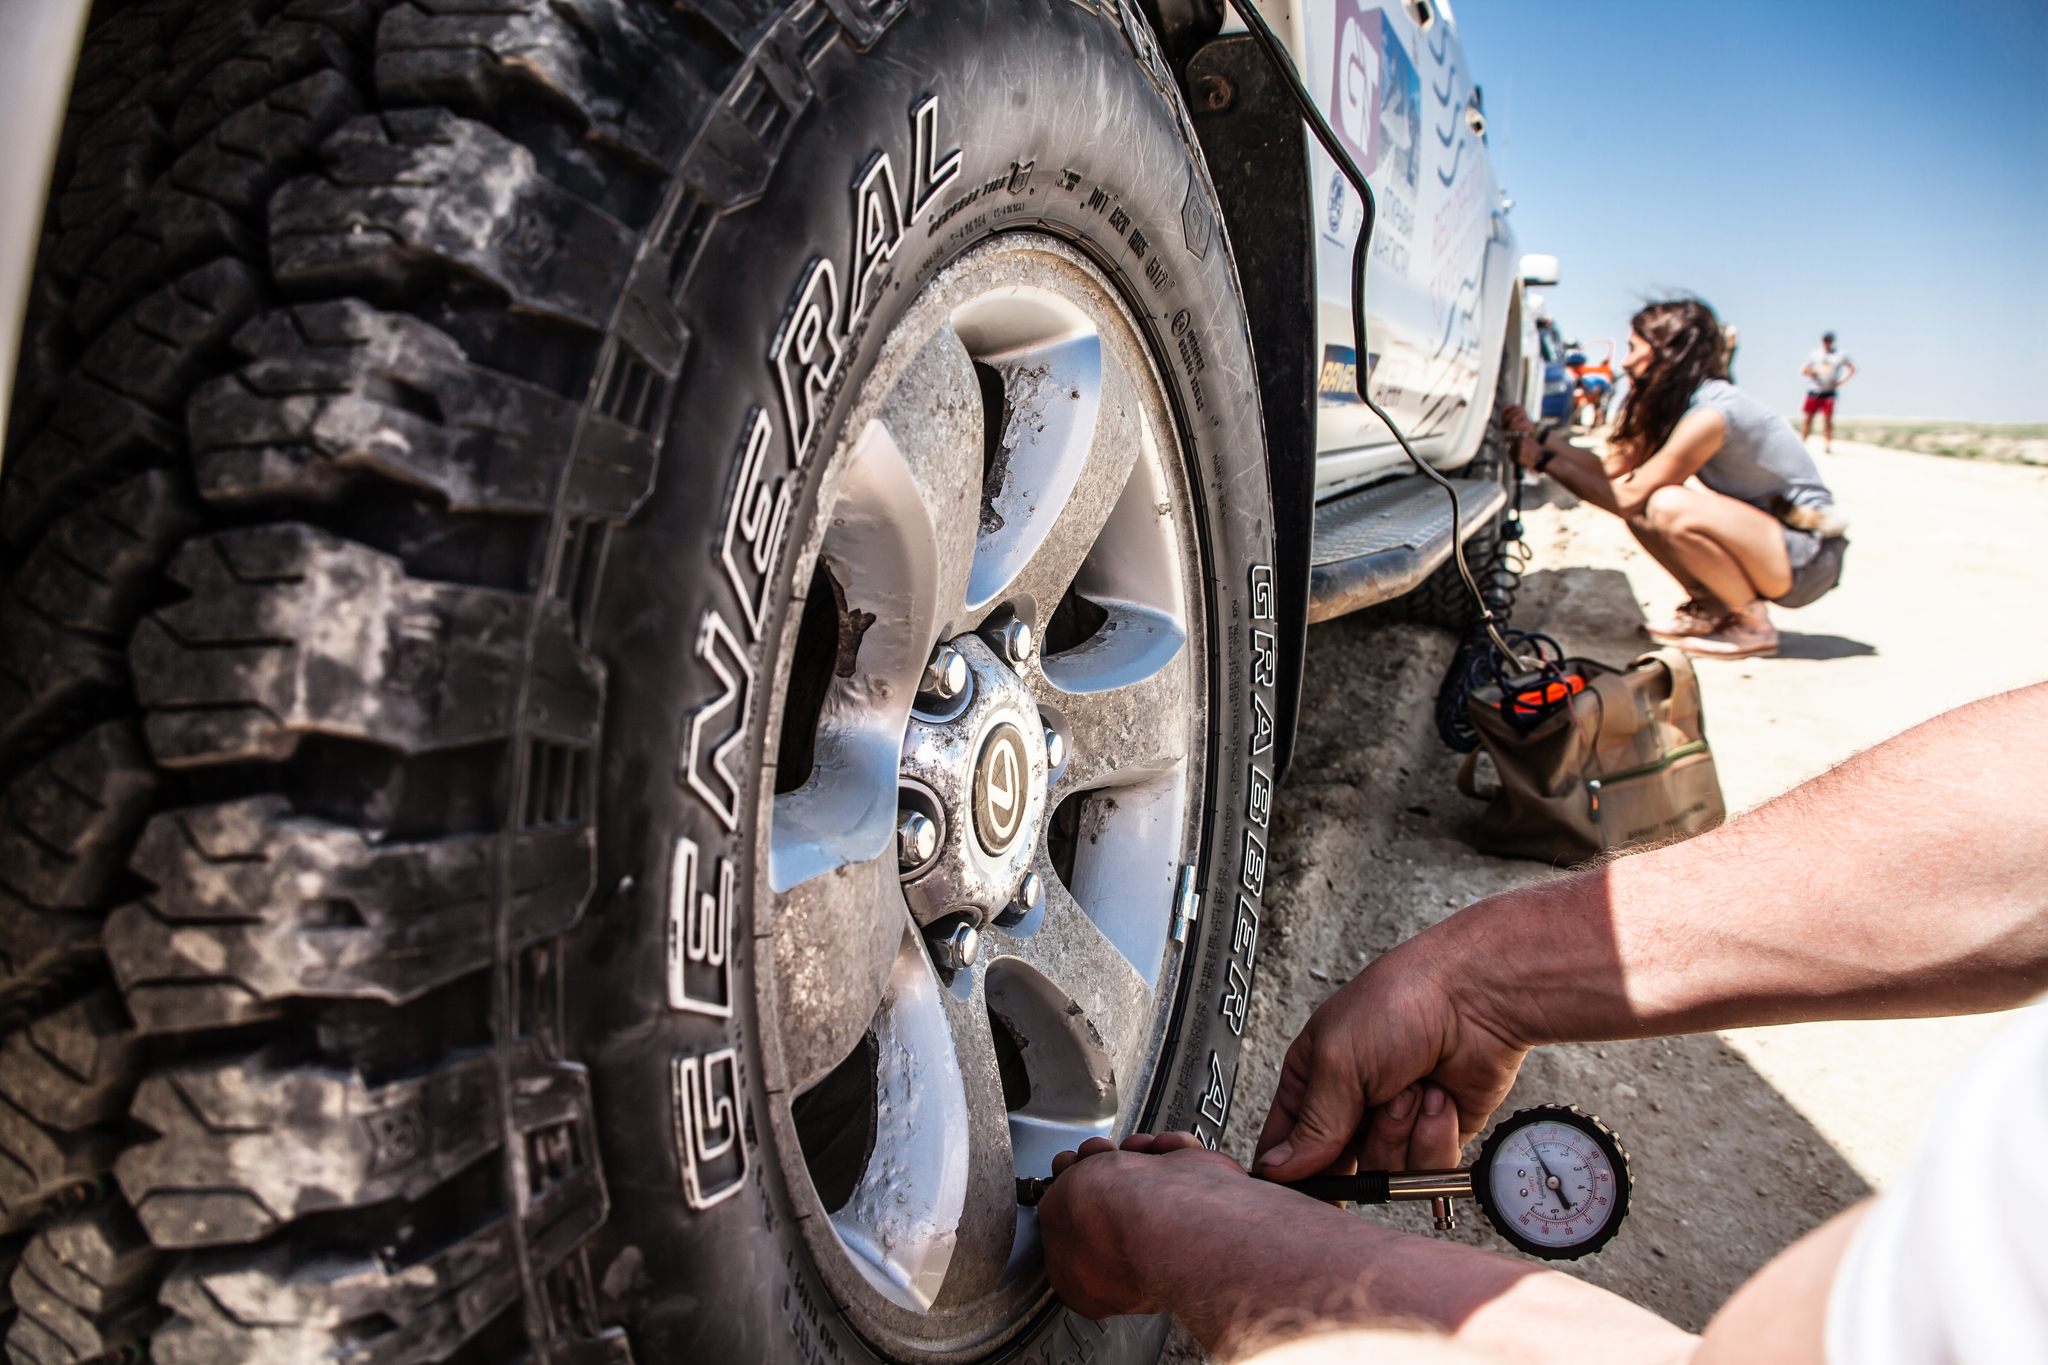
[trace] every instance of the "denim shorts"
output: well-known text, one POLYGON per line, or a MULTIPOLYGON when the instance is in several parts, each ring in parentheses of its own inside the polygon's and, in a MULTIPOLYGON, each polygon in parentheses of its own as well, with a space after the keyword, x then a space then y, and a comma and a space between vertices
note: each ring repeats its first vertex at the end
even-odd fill
POLYGON ((1847 541, 1843 536, 1823 537, 1812 531, 1781 525, 1792 570, 1792 582, 1788 592, 1773 600, 1778 605, 1794 609, 1811 604, 1839 584, 1847 541))

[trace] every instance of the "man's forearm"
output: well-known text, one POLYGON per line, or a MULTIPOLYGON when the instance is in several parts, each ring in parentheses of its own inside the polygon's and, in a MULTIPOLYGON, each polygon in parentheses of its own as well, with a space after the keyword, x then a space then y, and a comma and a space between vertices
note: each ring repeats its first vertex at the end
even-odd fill
POLYGON ((1570 1277, 1455 1242, 1400 1233, 1261 1182, 1223 1178, 1156 1209, 1141 1224, 1144 1243, 1157 1250, 1146 1274, 1152 1299, 1175 1312, 1207 1347, 1224 1354, 1318 1325, 1384 1323, 1431 1327, 1528 1365, 1677 1361, 1689 1356, 1697 1339, 1627 1301, 1570 1277))
POLYGON ((1714 832, 1681 844, 1482 901, 1414 941, 1452 992, 1525 1044, 1652 1035, 1793 1020, 1968 1013, 2011 1007, 2048 988, 2048 804, 2032 798, 2048 765, 2048 684, 1973 704, 1917 727, 1714 832))
POLYGON ((1597 456, 1554 433, 1544 447, 1551 457, 1544 470, 1580 498, 1615 515, 1625 516, 1630 514, 1619 504, 1614 480, 1597 456))

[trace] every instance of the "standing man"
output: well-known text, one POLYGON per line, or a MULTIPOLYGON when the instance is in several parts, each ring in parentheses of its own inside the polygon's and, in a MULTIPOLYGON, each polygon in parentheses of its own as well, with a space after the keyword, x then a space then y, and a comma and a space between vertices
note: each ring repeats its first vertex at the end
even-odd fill
POLYGON ((1857 368, 1849 357, 1835 348, 1835 335, 1832 331, 1823 333, 1820 347, 1810 354, 1799 372, 1808 379, 1808 391, 1804 404, 1803 442, 1809 438, 1816 412, 1824 418, 1824 450, 1831 452, 1834 407, 1837 390, 1855 376, 1857 368))

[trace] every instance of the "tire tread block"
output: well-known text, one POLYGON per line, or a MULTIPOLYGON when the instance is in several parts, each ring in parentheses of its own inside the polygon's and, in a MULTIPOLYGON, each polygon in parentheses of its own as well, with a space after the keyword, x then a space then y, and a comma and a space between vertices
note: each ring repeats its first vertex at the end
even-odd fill
POLYGON ((59 995, 65 982, 97 967, 101 961, 101 915, 48 911, 22 901, 0 884, 0 1020, 19 1021, 59 995))
POLYGON ((238 1059, 180 1065, 150 1076, 139 1088, 131 1115, 159 1135, 128 1148, 116 1164, 117 1177, 154 1243, 179 1248, 251 1242, 306 1214, 419 1197, 499 1145, 503 1138, 491 1056, 486 1053, 444 1065, 433 1072, 371 1088, 358 1074, 318 1065, 295 1065, 267 1050, 238 1059))
POLYGON ((171 45, 189 20, 197 0, 144 0, 123 10, 87 33, 75 69, 69 112, 74 123, 88 127, 126 97, 132 97, 141 84, 159 75, 169 63, 171 45))
POLYGON ((142 16, 142 27, 154 40, 139 44, 102 79, 82 61, 75 87, 88 87, 87 103, 112 95, 106 110, 80 131, 68 157, 74 170, 63 192, 56 197, 57 221, 63 234, 49 260, 59 277, 74 281, 135 216, 149 190, 168 163, 176 143, 157 111, 176 108, 188 92, 237 51, 251 43, 276 5, 275 0, 202 0, 194 6, 164 6, 155 14, 142 16), (106 83, 126 86, 108 92, 106 83))
POLYGON ((362 76, 363 59, 380 7, 361 0, 296 0, 269 21, 255 38, 217 66, 179 108, 171 126, 173 141, 181 148, 190 146, 221 124, 301 78, 325 70, 354 80, 362 76))
MULTIPOLYGON (((237 1059, 179 1065, 148 1078, 138 1092, 131 1115, 159 1135, 122 1153, 115 1175, 156 1246, 185 1248, 253 1242, 305 1214, 418 1198, 502 1144, 505 1132, 495 1056, 487 1052, 447 1063, 430 1072, 370 1088, 359 1074, 313 1064, 294 1065, 272 1050, 237 1059)), ((537 1267, 557 1261, 602 1221, 606 1207, 592 1142, 588 1080, 583 1068, 547 1061, 529 1039, 509 1046, 505 1060, 514 1128, 526 1146, 522 1217, 529 1222, 529 1253, 537 1267)))
POLYGON ((231 337, 263 303, 265 288, 248 265, 226 257, 201 266, 145 298, 88 348, 77 369, 62 384, 50 421, 10 461, 4 490, 0 490, 0 536, 25 549, 47 523, 78 502, 145 465, 170 463, 185 446, 177 424, 192 387, 224 366, 231 337))
POLYGON ((172 158, 171 137, 152 108, 131 96, 131 102, 110 112, 80 134, 72 151, 75 169, 61 192, 54 195, 51 216, 59 236, 45 258, 59 280, 76 281, 109 242, 113 241, 139 211, 147 193, 172 158))
MULTIPOLYGON (((157 888, 142 902, 114 911, 105 930, 106 951, 143 1033, 222 1027, 272 1015, 290 997, 373 999, 400 1005, 493 962, 493 891, 501 834, 378 845, 358 829, 293 815, 284 799, 272 795, 158 816, 141 839, 132 865, 157 888)), ((570 928, 586 901, 592 884, 593 834, 586 827, 562 827, 514 835, 512 934, 514 950, 570 928)))
POLYGON ((224 506, 289 497, 324 503, 339 497, 357 478, 370 475, 439 492, 453 509, 541 514, 551 506, 562 457, 575 432, 577 405, 538 387, 471 363, 453 340, 416 317, 386 313, 352 299, 273 311, 246 324, 234 342, 247 361, 236 374, 208 384, 191 405, 191 435, 198 481, 206 498, 224 506))
MULTIPOLYGON (((4 661, 0 661, 0 754, 17 753, 61 728, 68 718, 87 711, 97 698, 126 690, 127 672, 122 646, 142 611, 160 589, 160 567, 199 524, 198 512, 180 480, 165 471, 152 471, 104 493, 63 518, 21 564, 0 603, 0 637, 8 641, 4 661)), ((118 731, 99 727, 91 744, 73 741, 62 764, 31 784, 41 808, 54 815, 50 801, 76 806, 58 791, 70 783, 84 799, 120 774, 148 766, 141 752, 122 748, 118 731)), ((51 900, 24 880, 44 859, 23 863, 0 853, 0 876, 32 899, 51 905, 81 903, 51 900)), ((125 810, 117 793, 108 787, 105 796, 125 810)), ((0 849, 7 848, 8 832, 0 827, 0 849)), ((8 802, 17 812, 26 796, 8 802)))
POLYGON ((73 321, 81 334, 91 335, 111 321, 126 302, 155 281, 222 255, 261 262, 268 245, 257 222, 270 193, 284 180, 310 167, 322 140, 348 118, 361 112, 363 101, 353 82, 339 72, 327 69, 275 92, 231 117, 176 160, 143 201, 134 222, 96 258, 79 283, 73 321))
MULTIPOLYGON (((317 1362, 335 1359, 365 1321, 391 1324, 351 1360, 384 1365, 441 1360, 519 1298, 521 1287, 510 1219, 501 1216, 423 1259, 397 1266, 376 1255, 303 1257, 286 1247, 193 1256, 171 1273, 159 1298, 178 1315, 152 1341, 152 1358, 160 1365, 253 1365, 257 1362, 317 1362)), ((565 1237, 545 1238, 548 1225, 586 1235, 602 1217, 603 1197, 594 1172, 584 1169, 563 1182, 524 1214, 529 1255, 537 1267, 547 1268, 568 1254, 565 1237), (581 1211, 578 1219, 561 1219, 562 1206, 581 1211)), ((621 1336, 592 1362, 630 1361, 621 1336)))
POLYGON ((512 101, 537 95, 570 106, 599 135, 665 172, 682 153, 703 112, 739 58, 739 50, 698 30, 667 23, 657 8, 610 0, 496 0, 414 0, 389 10, 379 26, 376 76, 379 93, 389 103, 444 104, 492 113, 512 101))
POLYGON ((137 1032, 129 1020, 117 990, 104 986, 35 1020, 0 1043, 0 1094, 41 1126, 70 1134, 122 1118, 141 1072, 137 1032))
MULTIPOLYGON (((527 595, 411 579, 397 559, 298 522, 229 531, 190 542, 170 564, 169 575, 194 595, 145 619, 135 632, 130 651, 140 699, 153 711, 145 727, 157 761, 171 767, 287 759, 307 732, 341 733, 411 753, 501 738, 510 728, 531 603, 527 595)), ((540 657, 567 656, 578 692, 556 698, 548 729, 593 745, 602 712, 603 668, 574 642, 565 610, 543 609, 540 657)))
POLYGON ((274 194, 269 207, 272 260, 278 283, 288 290, 405 292, 449 268, 479 277, 506 293, 512 303, 593 330, 603 329, 634 257, 635 234, 614 218, 542 177, 532 152, 489 126, 439 109, 417 109, 362 116, 344 123, 323 145, 324 173, 290 180, 274 194))
POLYGON ((16 1231, 36 1221, 56 1199, 108 1172, 120 1147, 120 1132, 112 1126, 87 1128, 76 1133, 64 1133, 40 1124, 0 1093, 0 1231, 16 1231))
POLYGON ((297 1264, 286 1247, 240 1257, 196 1256, 172 1272, 164 1284, 159 1300, 177 1315, 152 1340, 152 1359, 160 1365, 268 1365, 272 1362, 321 1362, 339 1358, 352 1343, 352 1325, 381 1318, 395 1325, 364 1343, 368 1350, 350 1358, 379 1365, 400 1365, 441 1360, 519 1298, 522 1289, 509 1219, 501 1218, 433 1256, 404 1267, 389 1267, 378 1256, 328 1257, 297 1264))
POLYGON ((164 1315, 150 1300, 161 1258, 121 1201, 108 1200, 93 1208, 62 1218, 39 1231, 28 1245, 9 1283, 20 1314, 6 1338, 9 1357, 19 1365, 62 1365, 97 1358, 144 1337, 164 1315))
POLYGON ((130 720, 104 722, 45 758, 8 786, 0 814, 0 879, 37 907, 77 912, 106 906, 119 888, 127 851, 148 813, 158 781, 130 720))

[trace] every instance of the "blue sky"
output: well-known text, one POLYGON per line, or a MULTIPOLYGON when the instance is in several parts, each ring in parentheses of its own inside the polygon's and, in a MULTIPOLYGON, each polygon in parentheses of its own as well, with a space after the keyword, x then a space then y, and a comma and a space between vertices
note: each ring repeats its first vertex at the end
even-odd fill
POLYGON ((1862 369, 1844 394, 1840 415, 1921 415, 1985 421, 2048 421, 2048 5, 2038 0, 1611 0, 1453 0, 1473 76, 1484 89, 1491 144, 1522 250, 1559 255, 1563 284, 1545 293, 1563 331, 1584 338, 1625 335, 1627 317, 1645 296, 1693 291, 1742 330, 1735 379, 1781 410, 1794 410, 1803 391, 1796 370, 1827 327, 1862 369))

